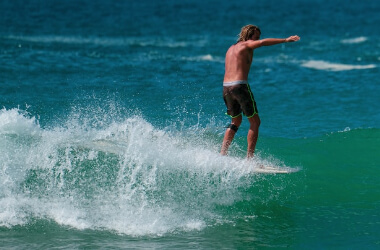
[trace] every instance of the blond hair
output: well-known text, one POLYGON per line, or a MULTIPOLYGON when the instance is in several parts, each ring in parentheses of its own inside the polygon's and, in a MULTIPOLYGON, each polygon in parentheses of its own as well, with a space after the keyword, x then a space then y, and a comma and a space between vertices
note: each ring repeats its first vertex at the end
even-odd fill
POLYGON ((258 26, 253 25, 249 24, 241 28, 241 31, 238 37, 237 43, 242 41, 246 41, 250 39, 254 34, 255 30, 258 30, 261 34, 261 32, 258 26))

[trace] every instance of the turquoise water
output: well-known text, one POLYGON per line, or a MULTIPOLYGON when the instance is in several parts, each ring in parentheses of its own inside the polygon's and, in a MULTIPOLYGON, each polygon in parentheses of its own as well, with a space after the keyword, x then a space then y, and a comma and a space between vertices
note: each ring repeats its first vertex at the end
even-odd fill
POLYGON ((380 5, 375 1, 300 1, 159 1, 83 1, 0 1, 0 84, 0 246, 4 248, 111 248, 210 249, 219 248, 242 249, 273 247, 306 248, 352 248, 375 249, 380 247, 380 180, 378 172, 380 167, 379 39, 377 28, 380 5), (263 37, 286 37, 297 33, 302 39, 296 43, 260 48, 256 51, 249 79, 260 112, 261 124, 256 157, 250 162, 245 160, 247 121, 243 123, 231 147, 229 157, 220 157, 219 152, 225 128, 229 122, 222 97, 222 85, 225 51, 233 43, 240 28, 249 23, 260 25, 263 37), (299 170, 288 174, 257 174, 254 169, 261 164, 299 170))

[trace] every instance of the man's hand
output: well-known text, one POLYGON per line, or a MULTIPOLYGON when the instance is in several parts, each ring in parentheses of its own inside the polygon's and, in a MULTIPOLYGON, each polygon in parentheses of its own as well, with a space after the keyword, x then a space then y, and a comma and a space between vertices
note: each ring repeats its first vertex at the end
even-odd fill
POLYGON ((285 42, 295 42, 300 40, 300 37, 296 35, 295 36, 291 36, 285 39, 285 42))

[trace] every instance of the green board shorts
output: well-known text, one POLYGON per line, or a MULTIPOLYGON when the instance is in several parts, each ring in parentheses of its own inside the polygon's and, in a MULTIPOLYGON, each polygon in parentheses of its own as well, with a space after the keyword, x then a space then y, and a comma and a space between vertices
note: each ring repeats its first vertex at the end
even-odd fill
POLYGON ((223 83, 223 98, 227 108, 227 114, 233 118, 239 116, 243 112, 245 116, 249 118, 254 116, 254 115, 258 114, 258 110, 253 94, 247 81, 245 80, 238 80, 240 81, 226 82, 223 83))

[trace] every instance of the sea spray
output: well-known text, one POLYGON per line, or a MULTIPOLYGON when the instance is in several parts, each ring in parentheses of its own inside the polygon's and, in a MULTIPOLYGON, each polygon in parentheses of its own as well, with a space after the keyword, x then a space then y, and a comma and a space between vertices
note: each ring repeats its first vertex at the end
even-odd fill
POLYGON ((82 115, 72 117, 65 127, 41 128, 35 118, 29 118, 19 110, 3 110, 1 115, 11 121, 1 128, 3 151, 2 157, 9 160, 2 162, 2 185, 12 182, 12 188, 2 186, 3 193, 0 202, 5 211, 1 215, 1 225, 6 226, 22 225, 38 218, 54 221, 59 224, 79 229, 89 229, 108 230, 130 235, 160 235, 179 230, 198 230, 222 221, 229 221, 228 210, 220 208, 232 206, 237 202, 247 199, 266 203, 265 199, 258 199, 252 188, 257 183, 262 187, 265 177, 254 175, 254 166, 266 162, 259 159, 253 162, 234 157, 223 157, 209 147, 210 141, 200 144, 199 139, 185 136, 183 130, 179 133, 158 129, 141 117, 132 116, 122 121, 111 122, 103 126, 91 127, 90 123, 73 121, 82 115), (17 126, 25 135, 18 134, 18 139, 9 135, 17 126), (16 145, 17 153, 4 146, 5 140, 16 145), (30 138, 27 143, 22 138, 30 138))

